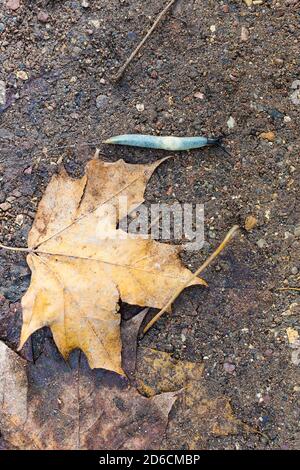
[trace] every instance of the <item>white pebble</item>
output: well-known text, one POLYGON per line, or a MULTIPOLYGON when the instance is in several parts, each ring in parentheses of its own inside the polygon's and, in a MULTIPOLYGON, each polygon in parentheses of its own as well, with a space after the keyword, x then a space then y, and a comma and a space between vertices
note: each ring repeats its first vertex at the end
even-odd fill
POLYGON ((145 108, 144 105, 145 104, 139 103, 136 104, 136 108, 139 112, 143 112, 145 108))
POLYGON ((6 85, 4 81, 0 80, 0 106, 4 106, 6 102, 6 85))
POLYGON ((227 125, 229 129, 233 129, 234 128, 236 123, 234 118, 231 115, 227 122, 227 125))

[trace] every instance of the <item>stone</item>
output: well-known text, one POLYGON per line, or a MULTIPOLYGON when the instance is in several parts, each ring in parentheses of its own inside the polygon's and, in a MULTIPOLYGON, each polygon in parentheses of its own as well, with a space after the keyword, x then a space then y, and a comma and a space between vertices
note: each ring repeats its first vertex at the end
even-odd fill
POLYGON ((229 129, 233 129, 234 128, 236 123, 234 118, 231 115, 227 122, 227 125, 229 129))
POLYGON ((21 80, 24 81, 28 80, 29 77, 27 72, 22 70, 16 72, 16 77, 21 80))
POLYGON ((259 137, 270 142, 274 142, 276 136, 274 132, 270 131, 266 132, 264 132, 259 135, 259 137))
POLYGON ((20 226, 22 226, 24 221, 24 217, 23 214, 18 214, 15 220, 15 223, 20 226))
POLYGON ((20 6, 20 0, 7 0, 6 3, 6 8, 11 10, 16 11, 20 6))
POLYGON ((254 216, 250 215, 246 217, 245 222, 245 228, 247 231, 251 231, 257 224, 257 220, 254 216))
POLYGON ((5 202, 6 198, 6 196, 5 192, 0 190, 0 203, 1 203, 5 202))
POLYGON ((105 109, 108 105, 108 100, 109 100, 107 96, 105 95, 98 95, 96 99, 96 107, 99 109, 105 109))
POLYGON ((11 133, 8 129, 2 128, 0 128, 0 138, 2 139, 6 139, 8 140, 13 139, 14 136, 12 132, 11 133))
POLYGON ((234 364, 227 362, 223 365, 225 371, 228 373, 232 374, 235 370, 235 368, 236 368, 234 364))
POLYGON ((39 11, 38 16, 37 14, 37 18, 40 22, 44 23, 47 23, 49 18, 49 14, 45 11, 39 11))
POLYGON ((11 204, 9 202, 5 202, 1 204, 0 205, 0 209, 4 212, 8 211, 11 208, 11 204))
POLYGON ((144 105, 145 104, 139 103, 136 104, 136 108, 139 112, 143 112, 145 108, 144 105))
POLYGON ((266 245, 266 241, 263 239, 261 239, 257 241, 257 246, 260 248, 264 248, 266 245))
POLYGON ((296 226, 294 230, 294 234, 296 237, 300 237, 300 224, 296 226))
POLYGON ((242 26, 241 31, 241 41, 246 42, 249 40, 249 33, 248 29, 244 26, 242 26))
POLYGON ((5 106, 6 100, 6 85, 4 81, 0 80, 0 106, 5 106))

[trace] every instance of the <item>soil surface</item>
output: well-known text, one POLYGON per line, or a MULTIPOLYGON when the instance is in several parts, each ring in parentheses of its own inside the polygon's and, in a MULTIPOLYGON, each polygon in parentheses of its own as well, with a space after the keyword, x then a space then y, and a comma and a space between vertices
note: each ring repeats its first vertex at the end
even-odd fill
MULTIPOLYGON (((24 246, 40 199, 51 176, 63 162, 70 175, 79 176, 98 146, 103 159, 114 161, 122 157, 128 162, 150 162, 167 154, 163 152, 106 146, 100 142, 113 135, 136 132, 163 135, 222 135, 230 156, 217 147, 177 154, 161 165, 152 178, 146 193, 147 202, 203 203, 205 208, 205 243, 202 251, 184 251, 182 260, 194 271, 218 244, 232 225, 243 224, 249 214, 257 219, 256 227, 239 235, 225 252, 204 274, 210 288, 189 288, 175 303, 173 314, 164 316, 142 340, 140 344, 173 353, 176 358, 204 361, 206 384, 212 396, 229 396, 236 417, 262 433, 243 433, 230 437, 210 438, 208 449, 295 449, 300 447, 299 418, 299 361, 295 344, 288 344, 287 328, 299 329, 299 292, 279 291, 279 287, 300 286, 299 137, 300 98, 298 94, 299 66, 300 1, 296 0, 266 1, 248 8, 243 0, 223 1, 205 0, 178 1, 116 85, 112 79, 167 2, 162 0, 22 1, 16 10, 9 10, 3 0, 0 4, 0 85, 6 89, 6 97, 0 94, 0 217, 1 241, 7 245, 24 246)), ((1 250, 0 265, 1 286, 0 291, 1 339, 16 349, 21 317, 20 300, 30 283, 30 272, 24 255, 1 250)), ((35 347, 21 352, 27 358, 41 354, 43 332, 37 332, 32 343, 35 347)))

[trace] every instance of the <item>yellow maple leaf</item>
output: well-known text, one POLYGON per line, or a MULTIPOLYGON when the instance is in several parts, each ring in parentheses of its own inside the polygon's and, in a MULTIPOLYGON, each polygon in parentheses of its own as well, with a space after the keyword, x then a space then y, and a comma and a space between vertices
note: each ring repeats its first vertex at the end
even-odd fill
MULTIPOLYGON (((73 179, 63 170, 52 178, 39 205, 37 214, 28 239, 28 246, 32 251, 27 258, 32 274, 30 287, 22 300, 23 322, 20 343, 20 349, 32 333, 45 326, 50 326, 55 342, 65 359, 73 349, 79 348, 86 354, 91 368, 104 368, 124 375, 121 365, 121 352, 119 300, 135 305, 162 308, 176 290, 190 279, 192 273, 183 266, 178 255, 181 248, 160 243, 140 235, 128 236, 125 232, 117 228, 117 224, 127 213, 120 203, 120 196, 127 198, 127 206, 134 209, 142 203, 146 185, 153 172, 162 160, 151 165, 132 165, 120 160, 115 163, 108 163, 95 159, 88 162, 85 175, 80 179, 73 179), (118 216, 116 221, 113 209, 117 210, 118 216)), ((190 284, 207 284, 202 279, 196 278, 190 284)))

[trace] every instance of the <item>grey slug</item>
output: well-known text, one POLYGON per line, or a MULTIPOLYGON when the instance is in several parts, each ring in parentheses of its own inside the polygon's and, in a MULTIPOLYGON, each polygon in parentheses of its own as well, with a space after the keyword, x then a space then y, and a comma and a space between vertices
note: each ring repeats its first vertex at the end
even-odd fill
POLYGON ((185 137, 163 136, 157 136, 138 134, 127 134, 125 135, 121 135, 115 136, 105 141, 104 143, 109 144, 123 145, 165 150, 172 151, 181 151, 199 148, 209 145, 220 145, 220 138, 210 138, 198 136, 194 137, 185 137))

